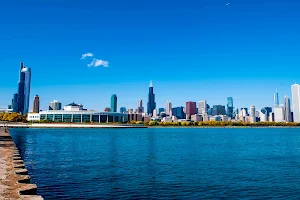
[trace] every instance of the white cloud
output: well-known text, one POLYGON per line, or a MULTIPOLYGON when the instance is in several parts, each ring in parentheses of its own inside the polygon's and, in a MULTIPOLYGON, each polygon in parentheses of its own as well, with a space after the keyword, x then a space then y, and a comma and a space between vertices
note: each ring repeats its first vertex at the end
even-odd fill
POLYGON ((108 61, 103 60, 94 58, 91 62, 92 63, 90 63, 86 66, 91 67, 100 67, 98 66, 108 67, 108 61))
POLYGON ((93 54, 91 53, 85 53, 84 55, 83 53, 81 59, 85 59, 87 57, 93 57, 93 54))
POLYGON ((226 6, 229 6, 230 3, 226 3, 226 6))

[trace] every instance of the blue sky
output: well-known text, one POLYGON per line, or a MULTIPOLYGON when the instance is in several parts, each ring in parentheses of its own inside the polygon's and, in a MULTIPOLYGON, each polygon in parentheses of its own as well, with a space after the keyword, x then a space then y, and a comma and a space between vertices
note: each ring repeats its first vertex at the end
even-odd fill
POLYGON ((281 103, 285 94, 290 95, 290 85, 300 81, 300 21, 300 0, 205 0, 166 1, 158 0, 147 1, 135 0, 87 0, 83 1, 69 0, 53 0, 37 1, 29 0, 25 1, 2 1, 0 7, 0 50, 1 90, 0 107, 6 107, 17 89, 19 62, 23 61, 25 65, 32 68, 32 78, 31 101, 36 93, 40 96, 42 109, 46 109, 49 102, 55 99, 65 104, 75 101, 90 109, 101 110, 110 105, 110 97, 114 92, 118 97, 118 107, 137 108, 137 99, 142 98, 146 107, 149 80, 153 80, 158 107, 164 107, 167 100, 171 100, 174 106, 184 105, 187 100, 196 101, 206 99, 209 104, 226 104, 226 96, 233 96, 235 107, 248 107, 253 104, 259 107, 273 105, 273 94, 277 87, 281 103), (90 60, 81 60, 81 54, 92 52, 96 58, 109 62, 108 67, 86 67, 90 60))

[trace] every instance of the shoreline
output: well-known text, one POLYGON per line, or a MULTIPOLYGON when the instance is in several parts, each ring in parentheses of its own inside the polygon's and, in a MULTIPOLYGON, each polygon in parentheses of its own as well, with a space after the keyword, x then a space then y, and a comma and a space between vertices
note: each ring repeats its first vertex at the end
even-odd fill
POLYGON ((1 125, 0 123, 0 127, 6 126, 9 128, 300 128, 300 126, 212 126, 214 125, 208 126, 174 126, 170 125, 164 126, 157 125, 151 126, 140 125, 130 124, 80 124, 72 123, 68 124, 58 123, 34 123, 30 124, 26 123, 2 123, 1 125))
POLYGON ((146 126, 137 125, 125 124, 77 124, 73 123, 69 124, 64 124, 56 123, 58 124, 44 123, 35 123, 31 124, 15 123, 8 123, 6 124, 2 124, 2 126, 6 126, 9 128, 149 128, 146 126))

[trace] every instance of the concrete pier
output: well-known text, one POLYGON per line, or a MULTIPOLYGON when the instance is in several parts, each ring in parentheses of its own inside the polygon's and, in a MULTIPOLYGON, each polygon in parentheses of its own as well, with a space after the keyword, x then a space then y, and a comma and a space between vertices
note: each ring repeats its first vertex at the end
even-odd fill
POLYGON ((28 172, 25 168, 24 163, 19 154, 19 152, 14 143, 11 136, 10 137, 9 131, 3 128, 0 128, 0 199, 6 199, 10 200, 17 199, 26 199, 39 200, 43 199, 41 196, 37 195, 37 186, 34 184, 30 184, 30 177, 28 176, 28 172))

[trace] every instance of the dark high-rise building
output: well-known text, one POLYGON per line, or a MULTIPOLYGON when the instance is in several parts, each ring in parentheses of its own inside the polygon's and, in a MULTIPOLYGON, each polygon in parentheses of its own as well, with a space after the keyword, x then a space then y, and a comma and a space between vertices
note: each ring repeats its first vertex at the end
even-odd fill
POLYGON ((117 112, 117 98, 116 94, 113 94, 111 97, 111 112, 117 112))
POLYGON ((17 103, 18 101, 18 108, 16 112, 20 113, 20 111, 23 115, 24 109, 25 87, 25 73, 23 72, 22 71, 24 67, 24 65, 21 61, 20 66, 19 76, 18 87, 18 98, 17 103))
POLYGON ((152 81, 150 81, 149 91, 148 98, 147 109, 147 113, 152 116, 153 114, 153 110, 156 109, 155 95, 153 89, 152 81))
POLYGON ((31 68, 24 67, 22 70, 22 73, 26 74, 25 75, 24 93, 24 109, 23 114, 27 114, 29 110, 30 93, 31 83, 31 68))
POLYGON ((215 115, 226 115, 226 113, 225 106, 221 105, 213 105, 212 112, 213 117, 215 115))
POLYGON ((183 107, 176 107, 172 108, 172 116, 174 116, 178 119, 184 119, 185 117, 184 110, 183 112, 183 107))
POLYGON ((186 103, 186 115, 190 117, 192 115, 198 114, 197 113, 196 102, 193 102, 189 101, 187 102, 186 103))
POLYGON ((163 108, 159 108, 158 111, 159 115, 163 112, 165 112, 165 109, 163 108))
POLYGON ((39 113, 40 107, 40 100, 38 95, 37 94, 34 98, 33 111, 33 113, 39 113))
POLYGON ((14 95, 12 109, 13 107, 13 112, 18 112, 19 108, 18 110, 18 93, 15 93, 14 95))
POLYGON ((233 98, 232 97, 228 97, 227 100, 227 116, 232 117, 233 117, 233 98))
POLYGON ((23 114, 27 114, 29 109, 29 98, 30 94, 31 74, 31 69, 26 67, 25 67, 23 62, 21 62, 20 65, 19 78, 18 83, 17 100, 16 97, 15 99, 16 95, 14 95, 13 103, 12 108, 13 106, 13 112, 17 112, 23 114))
POLYGON ((126 111, 126 107, 121 107, 120 109, 120 113, 125 113, 126 111))

